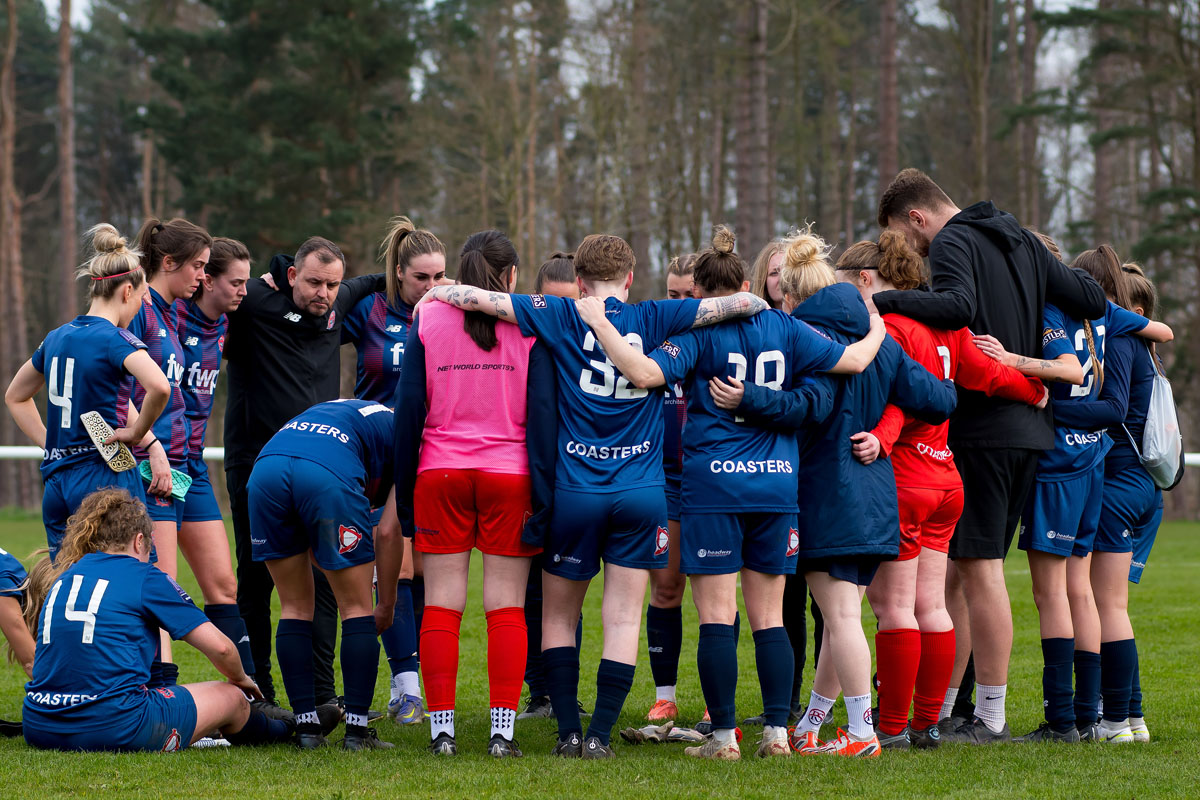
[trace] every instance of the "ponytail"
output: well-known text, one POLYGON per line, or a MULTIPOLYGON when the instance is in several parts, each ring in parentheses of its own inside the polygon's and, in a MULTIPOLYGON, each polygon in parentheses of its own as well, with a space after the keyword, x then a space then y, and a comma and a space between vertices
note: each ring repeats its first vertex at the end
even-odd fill
MULTIPOLYGON (((517 267, 519 260, 512 242, 502 233, 494 229, 473 234, 464 244, 460 254, 458 279, 460 284, 473 286, 487 291, 507 292, 510 270, 517 267)), ((496 318, 477 311, 467 311, 464 318, 464 330, 482 350, 491 352, 497 342, 495 330, 496 318)))
POLYGON ((445 255, 445 246, 431 231, 417 228, 407 216, 395 216, 390 222, 389 228, 380 246, 380 254, 385 263, 386 292, 388 303, 394 308, 398 308, 402 301, 398 272, 402 272, 407 269, 413 259, 421 255, 436 253, 445 255))
POLYGON ((1131 307, 1128 281, 1122 269, 1122 262, 1112 247, 1103 243, 1098 248, 1085 251, 1075 258, 1071 265, 1073 268, 1082 269, 1094 278, 1108 296, 1118 305, 1127 309, 1131 307))

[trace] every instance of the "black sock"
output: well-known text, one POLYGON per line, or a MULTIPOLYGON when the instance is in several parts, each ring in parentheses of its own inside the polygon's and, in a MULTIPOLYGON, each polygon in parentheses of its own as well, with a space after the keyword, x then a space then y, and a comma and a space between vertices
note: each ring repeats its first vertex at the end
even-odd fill
POLYGON ((582 733, 582 728, 578 706, 579 656, 577 649, 569 647, 551 648, 542 652, 542 660, 547 692, 557 719, 559 739, 564 740, 572 733, 582 733))
POLYGON ((1056 732, 1063 733, 1075 726, 1072 678, 1072 665, 1074 646, 1074 638, 1049 638, 1041 640, 1044 661, 1043 678, 1043 691, 1046 720, 1056 732))
POLYGON ((209 620, 225 635, 232 641, 237 649, 244 671, 252 677, 255 673, 255 666, 246 625, 239 612, 237 604, 206 604, 204 611, 209 620))
POLYGON ((736 625, 710 624, 700 624, 697 652, 697 663, 700 682, 714 730, 735 728, 735 699, 738 673, 736 625))
POLYGON ((375 628, 374 617, 368 615, 342 620, 341 627, 340 657, 345 695, 345 707, 348 726, 360 724, 351 719, 353 715, 361 715, 361 725, 365 728, 367 715, 374 693, 378 669, 380 647, 375 628))
POLYGON ((675 686, 678 678, 678 669, 682 640, 682 607, 661 608, 649 604, 646 615, 648 651, 651 670, 655 686, 675 686))
POLYGON ((1134 666, 1136 662, 1136 641, 1131 639, 1102 643, 1100 648, 1101 670, 1101 691, 1104 701, 1103 718, 1110 722, 1122 722, 1130 716, 1130 699, 1132 687, 1134 666))
POLYGON ((597 674, 597 696, 596 703, 587 733, 587 737, 596 737, 604 745, 609 745, 612 728, 615 724, 632 685, 636 666, 601 658, 597 674))
POLYGON ((969 657, 955 702, 952 707, 951 716, 970 720, 974 715, 974 702, 972 698, 976 686, 973 653, 969 657))
POLYGON ((1101 658, 1099 653, 1079 650, 1074 650, 1075 689, 1074 694, 1075 725, 1081 730, 1089 727, 1097 722, 1101 683, 1101 658))
POLYGON ((763 702, 765 725, 786 726, 790 707, 789 701, 792 687, 793 663, 791 645, 784 627, 773 627, 754 632, 756 663, 763 702))
POLYGON ((314 718, 307 722, 315 722, 315 708, 316 704, 313 677, 312 651, 313 631, 312 621, 296 619, 280 619, 277 627, 276 638, 277 658, 288 698, 298 723, 303 722, 300 718, 303 714, 314 713, 314 718))
POLYGON ((1140 656, 1135 646, 1133 653, 1133 670, 1130 699, 1129 708, 1129 716, 1136 718, 1144 718, 1143 707, 1142 708, 1143 699, 1142 690, 1140 682, 1140 656))

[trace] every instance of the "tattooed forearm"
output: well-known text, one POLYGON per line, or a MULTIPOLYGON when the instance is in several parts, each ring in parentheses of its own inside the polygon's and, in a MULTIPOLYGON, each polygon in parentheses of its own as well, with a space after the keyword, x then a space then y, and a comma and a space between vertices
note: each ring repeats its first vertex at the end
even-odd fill
POLYGON ((1058 367, 1058 364, 1052 360, 1037 359, 1024 356, 1017 356, 1013 367, 1019 371, 1026 372, 1031 369, 1035 369, 1039 371, 1039 377, 1044 380, 1055 381, 1061 381, 1064 379, 1053 374, 1058 367))
POLYGON ((747 317, 760 312, 768 307, 764 300, 748 292, 740 292, 733 295, 724 297, 708 298, 701 301, 694 323, 695 327, 709 325, 733 318, 747 317))

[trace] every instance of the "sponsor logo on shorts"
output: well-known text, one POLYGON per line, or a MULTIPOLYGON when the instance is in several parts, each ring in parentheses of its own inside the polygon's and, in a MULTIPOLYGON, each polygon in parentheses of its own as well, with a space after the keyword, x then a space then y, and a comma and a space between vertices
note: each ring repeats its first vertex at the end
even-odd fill
POLYGON ((1047 538, 1051 540, 1055 540, 1067 542, 1073 542, 1076 538, 1074 534, 1063 532, 1057 532, 1053 530, 1049 530, 1046 534, 1047 538))
POLYGON ((1134 560, 1131 562, 1131 566, 1140 569, 1144 569, 1146 563, 1134 560))
POLYGON ((668 529, 662 526, 658 526, 655 536, 655 546, 654 555, 658 556, 667 552, 669 547, 669 542, 668 529))
POLYGON ((811 724, 819 727, 823 722, 826 716, 826 712, 818 708, 810 708, 808 712, 808 719, 811 724))
POLYGON ((421 527, 415 527, 415 532, 422 535, 427 536, 436 536, 440 535, 440 530, 436 529, 421 527))
POLYGON ((162 749, 163 752, 175 752, 181 749, 181 737, 177 729, 173 728, 167 738, 162 749))
POLYGON ((788 546, 785 555, 787 557, 797 556, 799 548, 799 538, 797 528, 789 528, 788 535, 788 546))
POLYGON ((156 687, 155 691, 165 698, 168 699, 173 699, 175 695, 174 691, 169 687, 163 686, 165 687, 156 687))
POLYGON ((1131 531, 1128 529, 1124 529, 1121 534, 1122 538, 1129 538, 1131 535, 1131 531))
POLYGON ((662 343, 659 349, 663 351, 673 358, 678 358, 681 351, 680 347, 672 343, 669 340, 662 343))
POLYGON ((336 322, 336 310, 331 310, 328 317, 327 326, 327 330, 331 330, 335 326, 336 322))
POLYGON ((707 558, 713 558, 726 557, 732 554, 732 551, 724 549, 718 550, 709 550, 701 547, 697 552, 697 556, 702 559, 707 558))
POLYGON ((266 539, 258 539, 251 536, 251 545, 263 545, 267 544, 266 539))
POLYGON ((362 534, 354 526, 339 526, 338 532, 339 554, 344 554, 355 550, 362 539, 362 534))
POLYGON ((531 295, 532 308, 543 309, 547 307, 547 303, 544 295, 540 294, 531 295))
POLYGON ((564 562, 577 565, 582 563, 581 559, 569 555, 565 556, 557 553, 553 557, 554 564, 564 562))

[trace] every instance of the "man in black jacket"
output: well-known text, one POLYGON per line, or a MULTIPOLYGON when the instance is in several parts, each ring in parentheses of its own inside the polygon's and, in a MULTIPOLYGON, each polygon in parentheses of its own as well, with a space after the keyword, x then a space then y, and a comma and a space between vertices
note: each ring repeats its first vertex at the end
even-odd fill
MULTIPOLYGON (((911 245, 930 261, 933 291, 893 291, 876 294, 873 299, 879 313, 895 312, 944 330, 969 327, 973 333, 996 336, 1010 352, 1039 356, 1043 306, 1049 301, 1074 318, 1095 319, 1104 315, 1106 298, 1098 284, 1082 271, 1068 269, 1013 217, 985 201, 960 210, 928 176, 913 168, 898 174, 881 198, 878 217, 880 226, 902 231, 911 245)), ((1054 446, 1052 411, 960 389, 958 407, 950 422, 949 442, 964 484, 964 509, 949 548, 966 600, 969 620, 955 620, 961 654, 964 646, 973 649, 977 686, 975 718, 942 736, 944 740, 983 743, 1010 739, 1004 708, 1012 635, 1011 610, 1002 565, 1031 487, 1039 452, 1054 446)))
MULTIPOLYGON (((279 290, 261 278, 248 281, 247 294, 238 309, 230 314, 224 358, 228 363, 228 395, 225 419, 225 470, 235 533, 239 609, 246 623, 256 668, 255 677, 267 700, 274 701, 274 688, 270 673, 272 637, 269 606, 274 585, 264 563, 252 561, 246 489, 255 459, 272 435, 294 416, 318 403, 336 399, 340 393, 340 344, 342 319, 360 299, 385 287, 382 274, 343 280, 346 259, 339 248, 327 239, 312 237, 302 244, 295 257, 277 256, 271 261, 271 275, 279 290)), ((314 570, 317 587, 317 609, 314 621, 314 668, 318 704, 335 699, 333 663, 337 613, 331 592, 322 575, 314 570)))

